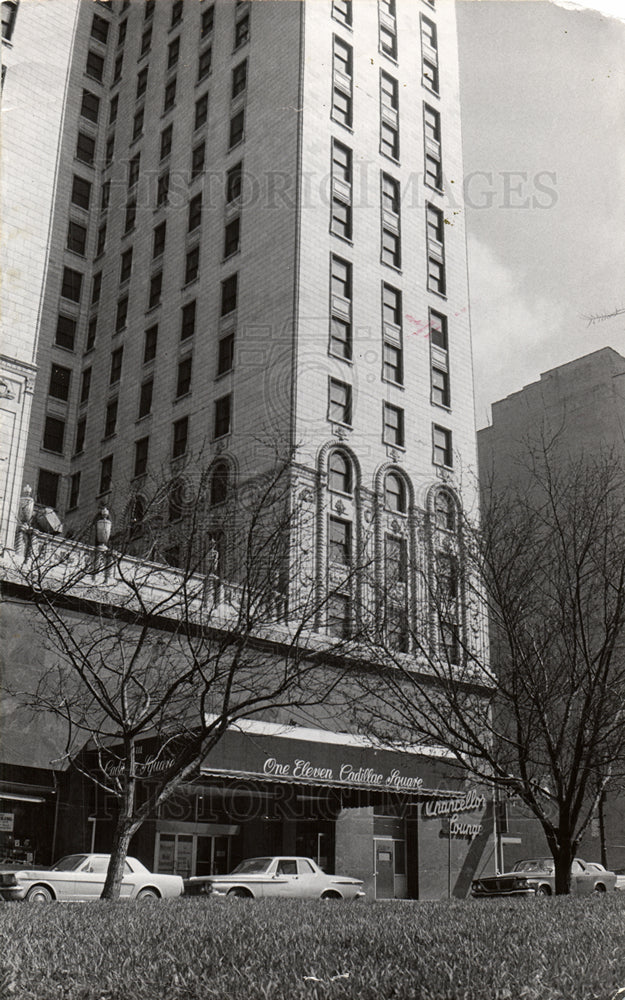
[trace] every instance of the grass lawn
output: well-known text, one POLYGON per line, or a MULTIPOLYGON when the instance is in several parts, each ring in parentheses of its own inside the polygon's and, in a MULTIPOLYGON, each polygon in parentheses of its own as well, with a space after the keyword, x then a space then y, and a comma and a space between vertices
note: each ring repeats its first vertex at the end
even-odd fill
POLYGON ((154 903, 32 904, 0 903, 0 997, 4 1000, 269 1000, 410 1000, 625 1000, 625 893, 582 900, 571 898, 353 904, 290 901, 234 902, 188 899, 154 903))

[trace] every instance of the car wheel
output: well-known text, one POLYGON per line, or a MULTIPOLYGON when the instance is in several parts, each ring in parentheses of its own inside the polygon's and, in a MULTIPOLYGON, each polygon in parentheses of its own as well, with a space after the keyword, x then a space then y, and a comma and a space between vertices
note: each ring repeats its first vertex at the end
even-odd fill
POLYGON ((253 897, 252 893, 248 890, 241 887, 236 887, 229 890, 227 894, 227 898, 234 899, 252 899, 253 897))
POLYGON ((28 892, 25 897, 26 901, 33 902, 44 903, 51 902, 54 898, 50 890, 43 886, 33 886, 28 892))
POLYGON ((606 887, 605 885, 601 883, 597 883, 594 887, 593 891, 594 893, 603 894, 606 892, 606 887))
POLYGON ((547 885, 543 884, 544 885, 539 885, 536 889, 536 895, 547 896, 552 896, 551 888, 547 885))
POLYGON ((160 894, 156 890, 152 888, 146 888, 139 891, 136 898, 141 901, 148 901, 155 900, 160 898, 160 894))
POLYGON ((341 894, 337 892, 332 890, 328 890, 323 892, 320 898, 323 900, 342 900, 341 894))

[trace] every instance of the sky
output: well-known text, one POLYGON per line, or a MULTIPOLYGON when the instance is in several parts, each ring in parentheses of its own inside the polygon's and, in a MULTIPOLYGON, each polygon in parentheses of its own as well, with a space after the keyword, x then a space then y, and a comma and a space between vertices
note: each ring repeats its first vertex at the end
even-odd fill
MULTIPOLYGON (((459 0, 457 7, 467 229, 477 427, 490 424, 490 404, 540 377, 540 373, 606 346, 625 354, 625 21, 570 3, 555 4, 541 0, 459 0), (624 313, 589 324, 589 316, 604 316, 621 309, 624 313)), ((617 6, 625 17, 623 0, 587 0, 598 6, 617 6)))

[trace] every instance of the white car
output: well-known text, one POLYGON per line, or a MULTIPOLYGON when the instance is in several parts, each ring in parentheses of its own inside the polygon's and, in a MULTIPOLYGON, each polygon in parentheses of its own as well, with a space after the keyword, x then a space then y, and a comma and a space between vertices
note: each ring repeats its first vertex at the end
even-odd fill
POLYGON ((243 861, 229 875, 197 876, 185 880, 185 890, 189 895, 208 894, 217 897, 260 898, 272 897, 293 898, 345 899, 354 900, 365 896, 362 880, 324 873, 312 859, 300 857, 275 856, 254 858, 243 861))
MULTIPOLYGON (((91 901, 99 898, 103 889, 110 858, 109 854, 74 854, 62 858, 50 869, 38 870, 22 869, 0 872, 0 898, 7 900, 24 900, 34 902, 49 902, 53 900, 74 901, 91 901)), ((178 875, 153 874, 137 859, 127 856, 122 879, 120 898, 142 900, 178 897, 183 893, 183 879, 178 875)))

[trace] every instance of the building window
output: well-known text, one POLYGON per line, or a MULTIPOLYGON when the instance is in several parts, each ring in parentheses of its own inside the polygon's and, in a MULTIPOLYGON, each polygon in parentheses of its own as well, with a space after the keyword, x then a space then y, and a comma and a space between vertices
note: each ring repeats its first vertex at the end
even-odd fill
POLYGON ((163 113, 165 113, 172 109, 175 103, 177 83, 177 78, 175 77, 167 83, 165 90, 163 109, 163 113))
POLYGON ((110 180, 103 182, 101 190, 101 197, 100 210, 103 212, 107 210, 109 204, 110 196, 110 190, 111 184, 110 180))
POLYGON ((434 424, 432 429, 433 437, 433 463, 438 466, 448 467, 449 468, 453 467, 452 435, 451 431, 438 425, 434 424))
POLYGON ((458 570, 457 561, 454 555, 447 552, 438 552, 436 558, 436 590, 439 600, 447 605, 451 602, 456 602, 458 595, 458 570))
POLYGON ((115 141, 115 135, 114 133, 107 138, 105 149, 105 167, 108 167, 112 163, 114 155, 115 141))
POLYGON ((145 334, 144 349, 143 362, 147 363, 154 360, 156 353, 158 334, 158 325, 154 325, 147 330, 145 334))
POLYGON ((227 315, 237 309, 238 289, 238 274, 235 273, 223 281, 221 287, 221 316, 227 315))
POLYGON ((404 410, 384 401, 383 408, 383 440, 388 446, 404 448, 405 439, 404 432, 404 410))
POLYGON ((83 274, 65 266, 63 272, 63 276, 61 293, 62 297, 75 302, 80 302, 83 274))
POLYGON ((434 504, 434 515, 435 525, 437 529, 449 531, 455 531, 456 527, 456 509, 455 504, 450 494, 444 490, 438 490, 435 497, 434 504))
POLYGON ((226 177, 226 202, 230 204, 241 196, 242 180, 242 162, 240 162, 228 170, 226 177))
POLYGON ((152 27, 151 25, 143 32, 141 40, 140 57, 144 56, 149 50, 151 45, 152 31, 152 27))
POLYGON ((80 161, 88 165, 93 165, 95 154, 95 140, 91 137, 79 131, 77 139, 76 158, 80 161))
POLYGON ((235 28, 235 49, 237 49, 246 43, 249 39, 249 14, 246 13, 236 21, 235 28))
POLYGON ((47 507, 56 508, 58 500, 58 492, 61 478, 59 474, 39 468, 36 500, 38 504, 47 507))
POLYGON ((351 495, 352 493, 352 468, 351 463, 343 453, 339 451, 332 451, 328 465, 328 483, 330 491, 351 495))
POLYGON ((194 335, 196 319, 196 301, 194 300, 185 305, 182 310, 182 318, 180 338, 181 341, 187 340, 194 335))
POLYGON ((428 288, 442 295, 446 294, 446 275, 444 245, 444 216, 443 211, 430 204, 426 204, 426 228, 428 271, 428 288))
POLYGON ((81 472, 77 472, 72 474, 70 481, 70 485, 68 501, 68 509, 72 510, 78 506, 79 500, 81 472))
POLYGON ((53 364, 51 368, 48 395, 60 400, 67 401, 69 397, 71 378, 71 370, 61 366, 53 364))
POLYGON ((195 111, 194 128, 197 129, 206 123, 208 115, 208 94, 206 93, 197 100, 195 104, 195 111))
POLYGON ((140 153, 138 153, 129 161, 128 168, 128 187, 131 188, 137 183, 139 177, 140 167, 140 153))
POLYGON ((179 361, 177 371, 176 399, 190 393, 192 369, 192 357, 189 356, 179 361))
POLYGON ((231 97, 233 100, 240 94, 245 91, 247 84, 247 61, 245 60, 238 64, 232 71, 231 97))
POLYGON ((112 483, 113 465, 113 456, 111 455, 102 459, 100 463, 100 473, 99 492, 100 494, 108 492, 111 488, 112 483))
POLYGON ((107 45, 109 29, 109 22, 97 14, 94 14, 91 27, 91 37, 105 45, 107 45))
POLYGON ((99 301, 101 292, 102 276, 102 271, 95 273, 92 280, 91 305, 95 304, 99 301))
POLYGON ((125 216, 124 233, 127 234, 134 228, 135 224, 137 203, 136 198, 132 198, 127 202, 125 216))
POLYGON ((179 58, 180 44, 180 37, 178 36, 169 43, 168 50, 167 70, 169 70, 176 66, 179 58))
POLYGON ((87 55, 86 68, 86 75, 94 79, 99 82, 102 82, 105 62, 104 58, 98 54, 90 50, 87 55))
POLYGON ((448 408, 450 405, 450 394, 449 373, 433 364, 431 370, 431 395, 432 403, 448 408))
POLYGON ((439 94, 439 79, 437 33, 436 24, 421 14, 421 42, 422 64, 422 84, 436 94, 439 94))
POLYGON ((137 477, 144 475, 147 470, 149 443, 149 437, 145 437, 135 442, 134 476, 137 477))
POLYGON ((329 530, 328 534, 329 548, 328 556, 330 564, 335 565, 350 566, 352 553, 352 542, 351 523, 342 519, 331 516, 329 519, 329 530))
POLYGON ((111 360, 110 369, 109 384, 115 384, 120 381, 122 369, 123 355, 123 346, 114 350, 111 354, 111 360))
POLYGON ((244 110, 242 109, 230 119, 229 140, 229 149, 231 149, 237 145, 243 140, 244 132, 244 110))
POLYGON ((151 309, 155 307, 160 303, 162 287, 162 271, 159 271, 151 276, 149 290, 148 309, 151 309))
POLYGON ((80 454, 84 450, 84 446, 86 431, 86 418, 81 418, 76 425, 76 436, 74 454, 80 454))
POLYGON ((333 39, 333 92, 332 119, 348 127, 352 126, 352 96, 353 56, 352 47, 343 41, 339 36, 335 35, 333 39))
POLYGON ((63 420, 49 416, 47 416, 45 420, 42 446, 44 450, 59 454, 63 454, 65 427, 65 423, 63 420))
POLYGON ((330 339, 329 350, 332 355, 351 361, 352 353, 351 292, 352 281, 351 264, 333 255, 331 261, 330 320, 330 339))
POLYGON ((217 375, 220 376, 232 370, 234 357, 234 348, 235 336, 233 332, 219 339, 218 350, 218 358, 217 375))
POLYGON ((192 180, 203 173, 205 161, 205 141, 203 141, 196 146, 195 146, 192 152, 191 179, 192 180))
POLYGON ((207 9, 202 12, 201 23, 201 37, 204 38, 212 32, 214 25, 214 4, 211 4, 207 9))
POLYGON ((133 123, 132 142, 136 141, 142 134, 144 121, 144 108, 142 107, 135 113, 133 123))
POLYGON ((118 333, 125 329, 127 321, 128 307, 129 301, 127 295, 118 301, 117 305, 115 327, 115 332, 118 333))
POLYGON ((228 466, 226 462, 220 461, 216 463, 211 479, 210 496, 211 506, 216 506, 226 501, 228 492, 229 472, 228 466))
POLYGON ((96 339, 97 326, 98 318, 96 314, 89 319, 87 330, 87 336, 85 350, 87 352, 93 349, 96 339))
POLYGON ((144 15, 144 20, 147 21, 152 17, 154 13, 154 9, 156 0, 145 0, 144 15))
POLYGON ((384 483, 384 504, 386 509, 394 513, 406 513, 406 490, 404 480, 395 473, 391 472, 386 475, 384 483))
POLYGON ((60 347, 73 351, 75 346, 76 333, 77 329, 77 323, 75 319, 60 314, 57 318, 57 323, 55 335, 55 344, 60 347))
POLYGON ((68 225, 67 244, 67 249, 81 256, 85 255, 87 235, 87 228, 75 222, 70 221, 68 225))
POLYGON ((231 393, 216 400, 214 408, 214 438, 216 439, 229 433, 231 429, 231 393))
POLYGON ((123 49, 117 56, 115 60, 113 76, 112 83, 115 84, 120 80, 122 75, 123 61, 123 49))
POLYGON ((156 207, 159 207, 167 203, 169 193, 170 173, 168 170, 158 178, 157 187, 157 192, 156 207))
POLYGON ((108 402, 106 409, 105 420, 104 437, 109 438, 115 434, 118 409, 118 399, 116 398, 108 402))
POLYGON ((153 379, 148 379, 142 383, 140 391, 139 408, 138 416, 141 418, 147 416, 151 411, 152 406, 153 390, 154 383, 153 379))
POLYGON ((83 371, 81 380, 80 403, 86 403, 89 399, 92 369, 89 368, 83 371))
POLYGON ((329 378, 329 391, 328 420, 349 426, 351 426, 352 421, 352 389, 350 385, 333 378, 329 378))
POLYGON ((8 42, 11 40, 17 16, 19 0, 3 0, 2 5, 2 14, 1 37, 8 42))
POLYGON ((191 283, 197 279, 199 272, 199 268, 200 250, 199 246, 195 246, 187 252, 186 256, 185 271, 185 285, 191 283))
POLYGON ((385 542, 385 580, 387 587, 391 587, 395 584, 400 583, 405 584, 407 580, 407 552, 405 540, 403 538, 390 535, 386 535, 384 540, 385 542))
POLYGON ((423 108, 424 132, 424 177, 426 185, 438 190, 442 190, 442 167, 441 134, 440 113, 435 109, 424 103, 423 108))
POLYGON ((126 37, 127 31, 127 18, 119 24, 117 42, 117 46, 118 48, 124 45, 126 37))
POLYGON ((332 16, 346 26, 351 28, 352 22, 352 0, 333 0, 332 7, 332 16))
POLYGON ((239 251, 240 231, 240 218, 238 217, 229 222, 225 227, 224 242, 224 260, 239 251))
POLYGON ((99 228, 97 237, 96 252, 96 258, 100 256, 104 251, 106 243, 107 228, 106 223, 99 228))
POLYGON ((118 109, 119 97, 116 93, 111 99, 109 107, 109 126, 115 123, 117 119, 118 109))
POLYGON ((332 192, 331 215, 331 232, 346 239, 351 239, 352 231, 352 150, 333 139, 332 154, 332 192))
POLYGON ((395 12, 395 4, 394 0, 378 0, 379 32, 379 48, 381 52, 394 60, 397 58, 397 38, 395 12))
POLYGON ((211 47, 209 47, 199 54, 198 69, 198 77, 197 81, 198 83, 210 76, 212 60, 212 51, 211 47))
POLYGON ((333 593, 328 597, 327 608, 327 634, 337 638, 348 638, 351 631, 351 604, 349 596, 337 593, 333 593))
POLYGON ((187 447, 189 417, 184 417, 173 423, 173 432, 172 455, 175 458, 185 454, 187 447))
POLYGON ((383 378, 387 381, 403 386, 403 351, 401 291, 385 283, 382 287, 383 335, 383 378))
POLYGON ((131 247, 122 254, 120 270, 120 283, 123 283, 129 280, 132 270, 133 248, 131 247))
POLYGON ((162 221, 158 226, 156 226, 153 232, 153 250, 152 255, 153 259, 160 257, 164 252, 166 240, 166 221, 162 221))
POLYGON ((380 76, 380 144, 381 152, 395 160, 399 160, 399 151, 398 84, 396 80, 386 73, 382 72, 380 76))
POLYGON ((170 27, 172 28, 176 26, 181 23, 183 14, 183 0, 175 0, 172 6, 171 15, 171 23, 170 27))
POLYGON ((86 210, 89 209, 91 190, 91 183, 83 178, 76 175, 74 175, 73 179, 71 199, 72 203, 77 206, 86 210))
POLYGON ((188 215, 188 224, 187 231, 190 232, 200 226, 202 215, 202 194, 200 193, 192 198, 189 204, 188 215))
POLYGON ((164 159, 171 154, 173 135, 173 124, 170 124, 165 128, 161 134, 160 147, 160 160, 164 159))
POLYGON ((381 258, 384 263, 398 269, 401 265, 400 210, 400 187, 399 182, 387 174, 383 173, 381 178, 382 182, 382 243, 381 258))
POLYGON ((82 117, 94 123, 97 123, 99 114, 100 98, 87 90, 83 90, 82 95, 81 109, 80 113, 82 117))

